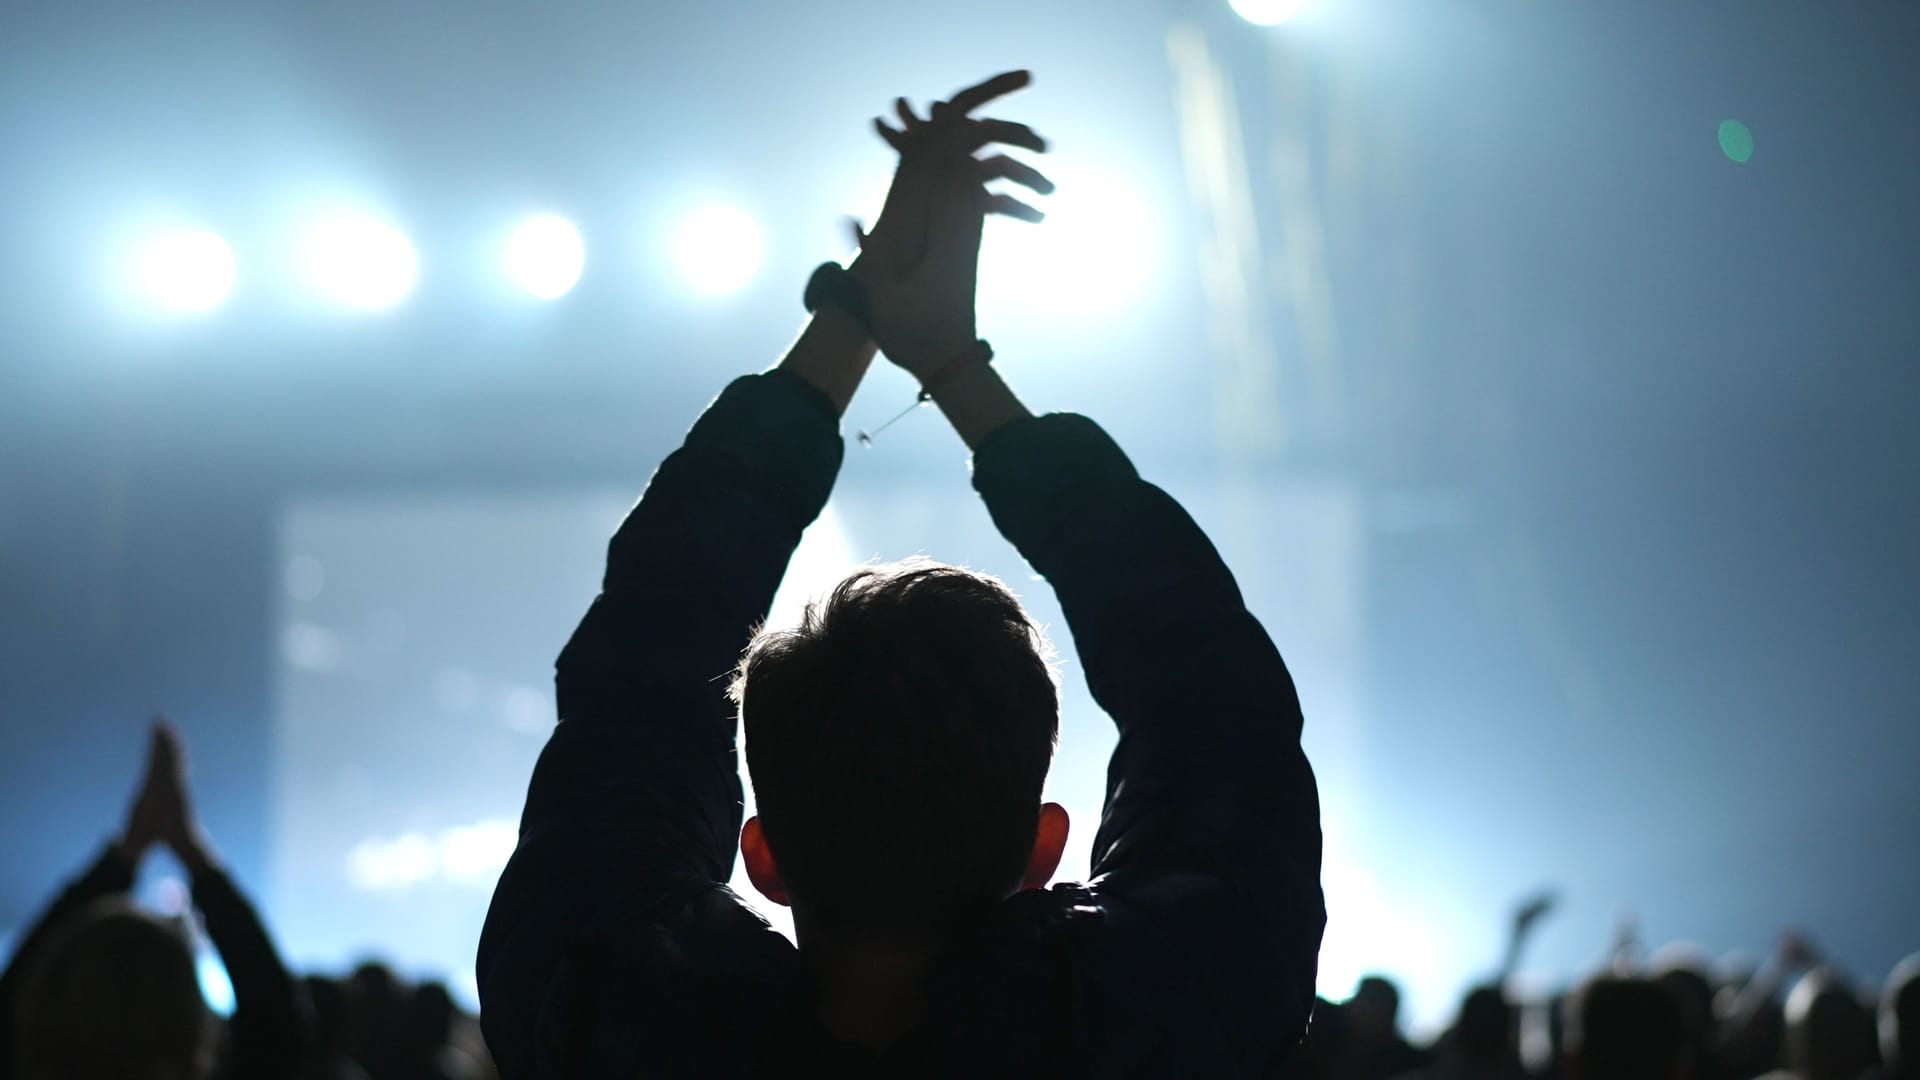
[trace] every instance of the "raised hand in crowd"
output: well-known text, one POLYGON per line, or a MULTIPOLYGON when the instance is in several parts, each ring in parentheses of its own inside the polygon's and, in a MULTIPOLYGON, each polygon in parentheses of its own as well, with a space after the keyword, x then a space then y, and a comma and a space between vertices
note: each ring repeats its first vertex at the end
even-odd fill
POLYGON ((192 808, 181 741, 171 724, 157 719, 150 730, 142 779, 120 829, 87 871, 66 887, 23 939, 0 982, 0 1016, 14 1019, 0 1026, 0 1076, 34 1080, 97 1080, 102 1077, 165 1080, 219 1076, 248 1080, 278 1080, 298 1075, 307 1053, 307 1019, 303 998, 254 910, 217 864, 192 808), (235 1009, 229 1024, 218 1024, 201 996, 190 927, 180 918, 158 916, 136 907, 130 896, 143 857, 158 843, 172 851, 190 874, 192 900, 233 984, 235 1009))

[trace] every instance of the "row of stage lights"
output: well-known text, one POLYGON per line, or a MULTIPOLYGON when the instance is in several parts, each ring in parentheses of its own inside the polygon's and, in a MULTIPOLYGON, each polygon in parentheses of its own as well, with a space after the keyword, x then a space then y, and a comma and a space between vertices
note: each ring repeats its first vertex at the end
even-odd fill
MULTIPOLYGON (((377 310, 396 306, 411 293, 420 273, 420 258, 404 231, 374 217, 345 217, 318 224, 304 237, 303 264, 307 283, 319 294, 352 309, 377 310)), ((146 304, 174 312, 203 313, 219 309, 233 293, 244 266, 228 241, 214 231, 184 228, 147 237, 133 261, 135 283, 146 304)), ((688 216, 673 239, 673 261, 686 283, 697 292, 718 297, 737 291, 751 281, 760 266, 763 242, 760 227, 752 216, 732 206, 712 206, 688 216)), ((586 268, 587 251, 577 225, 557 214, 543 213, 527 218, 509 236, 499 253, 509 277, 532 298, 554 300, 572 291, 586 268)), ((1290 20, 1308 6, 1310 0, 1228 0, 1235 13, 1255 25, 1275 25, 1290 20)))
MULTIPOLYGON (((302 250, 305 278, 315 292, 351 309, 378 310, 396 306, 411 293, 420 273, 420 259, 405 232, 374 217, 347 217, 324 222, 307 232, 302 250)), ((231 245, 218 232, 184 228, 150 235, 131 263, 137 289, 146 305, 180 313, 206 313, 220 308, 233 293, 244 266, 231 245)), ((713 206, 688 216, 673 239, 673 260, 684 281, 697 292, 717 297, 738 291, 754 278, 762 258, 762 231, 752 216, 733 206, 713 206)), ((541 213, 524 220, 512 233, 498 253, 510 278, 530 296, 552 301, 572 291, 586 269, 587 249, 577 225, 557 214, 541 213)), ((1115 236, 1103 228, 1086 230, 1078 245, 1090 251, 1071 276, 1075 280, 1114 278, 1139 278, 1143 248, 1127 240, 1109 247, 1115 236)), ((1311 0, 1228 0, 1233 11, 1251 24, 1271 26, 1288 21, 1308 7, 1311 0)), ((1095 280, 1082 292, 1089 297, 1112 291, 1108 282, 1095 280)), ((1058 288, 1057 274, 1048 283, 1058 288)))
MULTIPOLYGON (((297 294, 346 311, 376 312, 401 305, 424 277, 450 269, 436 257, 429 266, 406 233, 387 218, 360 212, 316 216, 307 228, 276 243, 274 256, 257 258, 213 230, 154 222, 124 233, 112 248, 113 278, 138 310, 177 317, 208 314, 221 309, 248 279, 279 277, 290 269, 297 294)), ((1030 306, 1037 302, 1056 316, 1116 311, 1139 301, 1162 253, 1153 208, 1117 174, 1062 163, 1048 170, 1064 192, 1037 202, 1048 214, 1045 225, 1005 224, 982 256, 982 302, 1030 306)), ((731 203, 710 203, 683 216, 661 246, 670 271, 693 293, 718 298, 744 289, 760 271, 766 246, 761 225, 751 213, 731 203)), ((538 301, 557 300, 573 290, 589 267, 590 247, 575 221, 544 211, 523 219, 480 257, 479 270, 538 301)), ((456 275, 476 269, 455 265, 456 275)))
MULTIPOLYGON (((396 306, 412 292, 421 271, 420 258, 404 231, 375 217, 342 217, 314 225, 299 242, 303 279, 317 294, 348 308, 372 311, 396 306)), ((143 240, 133 260, 135 282, 146 303, 172 312, 207 313, 222 307, 234 291, 245 265, 228 241, 216 232, 200 229, 164 231, 143 240)), ((761 262, 763 242, 760 227, 752 216, 733 206, 712 206, 688 215, 673 238, 673 263, 690 288, 716 297, 737 291, 751 281, 761 262)), ((560 215, 542 212, 526 219, 513 230, 497 253, 505 272, 520 289, 539 300, 554 300, 572 291, 585 270, 588 251, 578 226, 560 215)))

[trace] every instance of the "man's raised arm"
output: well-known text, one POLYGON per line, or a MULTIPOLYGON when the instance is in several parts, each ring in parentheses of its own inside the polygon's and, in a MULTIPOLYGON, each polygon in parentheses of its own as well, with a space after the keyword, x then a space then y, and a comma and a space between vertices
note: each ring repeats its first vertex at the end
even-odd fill
MULTIPOLYGON (((929 171, 904 153, 879 219, 848 274, 819 277, 807 296, 818 313, 776 370, 731 383, 661 466, 610 545, 603 589, 558 660, 557 689, 560 722, 535 768, 515 852, 496 890, 480 945, 478 965, 486 1038, 508 1080, 535 1075, 544 1010, 563 1010, 569 950, 615 921, 671 927, 674 915, 728 880, 741 826, 742 796, 735 747, 735 712, 725 695, 726 677, 766 612, 801 532, 823 508, 843 455, 837 422, 875 355, 863 283, 886 280, 919 257, 929 171)), ((985 198, 982 182, 1000 176, 1032 187, 1047 184, 1032 168, 991 157, 961 170, 974 198, 985 198)), ((1017 124, 982 129, 972 146, 1037 141, 1017 124)), ((1000 213, 1033 214, 1006 196, 991 196, 1000 213)))
POLYGON ((477 966, 487 1040, 507 1078, 535 1076, 542 1010, 569 1008, 561 974, 571 950, 612 921, 670 921, 674 912, 729 879, 741 823, 742 793, 736 758, 734 713, 725 696, 725 681, 756 624, 764 618, 801 532, 822 510, 842 459, 837 419, 874 354, 863 326, 842 311, 822 308, 777 370, 736 380, 723 391, 658 470, 610 543, 602 589, 556 664, 559 723, 536 765, 521 823, 519 844, 496 890, 481 941, 477 966))
MULTIPOLYGON (((990 350, 972 346, 974 289, 984 205, 958 187, 932 188, 925 265, 914 276, 875 289, 874 332, 887 357, 916 376, 974 453, 974 481, 999 528, 1057 591, 1094 697, 1120 728, 1102 820, 1091 854, 1096 888, 1117 905, 1149 910, 1163 960, 1168 933, 1183 935, 1172 962, 1205 972, 1158 970, 1167 986, 1213 985, 1221 990, 1218 1013, 1259 1014, 1227 1037, 1245 1041, 1230 1055, 1256 1066, 1270 1065, 1301 1033, 1311 1006, 1324 911, 1319 884, 1321 847, 1316 786, 1300 744, 1302 714, 1290 675, 1266 632, 1247 609, 1233 577, 1203 532, 1171 496, 1143 480, 1118 446, 1092 420, 1072 415, 1033 416, 993 370, 990 350)), ((939 167, 947 141, 966 143, 970 125, 959 97, 924 123, 908 122, 898 139, 939 167)))
MULTIPOLYGON (((1265 1001, 1265 1028, 1279 1054, 1302 1034, 1312 1000, 1324 912, 1319 884, 1321 850, 1316 783, 1300 745, 1302 718, 1293 682, 1275 646, 1245 605, 1231 574, 1205 535, 1173 498, 1141 478, 1119 447, 1093 421, 1072 414, 1027 417, 994 371, 983 363, 934 400, 949 408, 962 431, 978 431, 973 480, 1001 531, 1055 588, 1094 698, 1119 728, 1102 817, 1092 850, 1094 885, 1111 897, 1158 907, 1162 918, 1219 925, 1221 950, 1246 977, 1246 995, 1265 1001)), ((1225 987, 1236 981, 1221 964, 1208 982, 1225 987)), ((1205 938, 1194 958, 1207 963, 1205 938)))

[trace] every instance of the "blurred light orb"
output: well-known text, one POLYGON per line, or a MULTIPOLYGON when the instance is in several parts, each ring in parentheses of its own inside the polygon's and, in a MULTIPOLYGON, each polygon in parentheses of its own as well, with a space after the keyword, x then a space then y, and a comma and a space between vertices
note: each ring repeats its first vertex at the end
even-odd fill
POLYGON ((570 221, 553 214, 540 214, 526 220, 517 228, 508 242, 507 257, 511 273, 519 285, 536 298, 544 300, 556 299, 571 290, 581 277, 584 266, 584 245, 579 231, 570 221))
POLYGON ((1115 312, 1141 302, 1158 257, 1157 218, 1138 194, 1110 174, 1041 164, 1059 186, 1056 195, 1033 199, 1023 190, 1015 195, 1047 213, 1045 221, 1035 224, 998 217, 992 218, 981 256, 980 291, 987 304, 1069 315, 1091 315, 1115 312))
POLYGON ((1231 8, 1245 20, 1256 25, 1267 26, 1278 25, 1296 16, 1307 6, 1308 0, 1230 0, 1231 8))
POLYGON ((315 228, 309 239, 308 255, 313 276, 320 289, 330 297, 349 306, 364 309, 388 308, 402 301, 412 289, 417 273, 417 257, 410 241, 398 228, 370 218, 344 218, 327 222, 315 228))
POLYGON ((695 290, 705 295, 718 296, 736 292, 750 281, 759 268, 763 245, 759 225, 749 214, 732 206, 713 206, 697 211, 685 220, 674 240, 674 259, 682 275, 695 290))
POLYGON ((232 291, 236 277, 236 264, 233 252, 225 240, 211 231, 190 231, 165 236, 155 241, 142 255, 138 271, 141 284, 146 294, 163 307, 182 312, 207 312, 219 307, 232 291))

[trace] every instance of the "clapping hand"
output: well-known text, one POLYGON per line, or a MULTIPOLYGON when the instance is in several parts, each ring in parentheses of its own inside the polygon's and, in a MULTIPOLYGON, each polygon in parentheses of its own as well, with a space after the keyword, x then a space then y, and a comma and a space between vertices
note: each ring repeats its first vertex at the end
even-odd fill
POLYGON ((980 158, 977 152, 997 144, 1044 153, 1046 142, 1025 124, 972 116, 983 104, 1029 85, 1031 73, 1018 71, 1001 74, 933 105, 924 119, 902 98, 896 101, 897 128, 876 117, 875 129, 901 156, 879 219, 870 233, 855 228, 862 252, 851 270, 868 291, 875 342, 890 360, 920 378, 972 348, 976 340, 974 304, 979 249, 985 215, 999 214, 1037 223, 1044 214, 1009 194, 988 190, 987 183, 1002 178, 1045 195, 1054 184, 1030 165, 1000 153, 980 158))
POLYGON ((186 767, 179 734, 164 718, 156 718, 151 730, 144 776, 127 818, 119 844, 122 855, 135 864, 155 842, 166 845, 193 873, 210 864, 211 858, 191 805, 185 782, 186 767))

